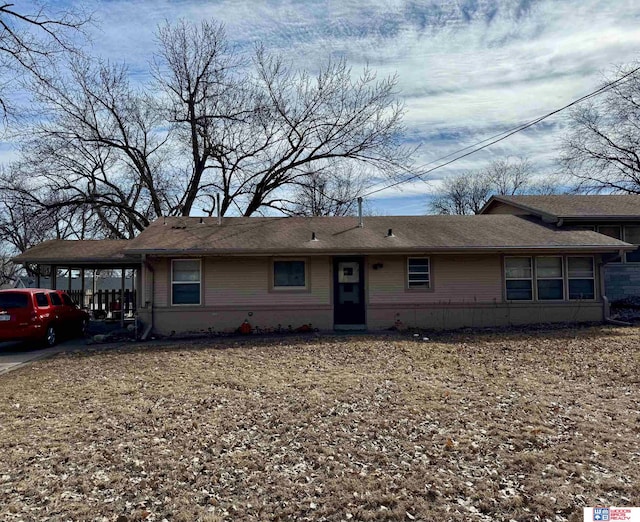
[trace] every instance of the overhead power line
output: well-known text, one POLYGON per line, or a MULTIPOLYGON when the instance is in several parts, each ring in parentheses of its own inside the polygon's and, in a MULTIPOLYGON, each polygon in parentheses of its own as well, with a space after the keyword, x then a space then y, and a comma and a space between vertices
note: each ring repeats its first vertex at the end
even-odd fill
POLYGON ((423 168, 434 163, 440 162, 455 155, 455 157, 445 162, 402 180, 389 184, 361 195, 360 197, 366 197, 417 179, 421 179, 427 174, 451 164, 463 158, 467 157, 506 139, 524 130, 537 124, 546 119, 588 99, 599 95, 605 92, 626 80, 631 76, 640 71, 640 66, 617 79, 604 85, 597 89, 581 97, 576 99, 564 106, 547 113, 544 115, 490 137, 426 163, 419 168, 423 168))

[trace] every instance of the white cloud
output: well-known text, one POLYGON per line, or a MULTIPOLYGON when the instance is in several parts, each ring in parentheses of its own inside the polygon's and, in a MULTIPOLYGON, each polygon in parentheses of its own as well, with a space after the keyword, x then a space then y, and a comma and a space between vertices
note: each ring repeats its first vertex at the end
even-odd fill
MULTIPOLYGON (((95 52, 111 60, 126 59, 138 79, 143 80, 155 46, 154 33, 157 24, 182 17, 194 21, 213 18, 224 23, 231 41, 247 49, 259 40, 303 67, 313 67, 330 56, 345 56, 356 70, 368 63, 382 75, 398 73, 399 89, 406 100, 408 136, 412 143, 420 143, 419 162, 430 161, 555 109, 596 88, 602 80, 600 73, 615 64, 639 59, 640 39, 640 3, 633 0, 463 0, 350 0, 301 1, 297 0, 222 0, 217 2, 156 0, 96 1, 82 4, 94 9, 102 24, 93 34, 95 52)), ((482 167, 493 159, 505 156, 527 156, 543 170, 551 170, 562 128, 562 117, 556 117, 547 125, 517 135, 485 151, 431 174, 432 180, 462 170, 482 167)), ((407 186, 403 194, 425 193, 425 183, 407 186)))

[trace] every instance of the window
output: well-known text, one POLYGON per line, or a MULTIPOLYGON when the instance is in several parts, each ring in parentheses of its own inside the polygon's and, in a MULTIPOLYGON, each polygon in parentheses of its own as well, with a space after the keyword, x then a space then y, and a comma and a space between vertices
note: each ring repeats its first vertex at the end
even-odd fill
POLYGON ((201 292, 200 290, 201 274, 200 260, 172 260, 172 305, 199 305, 201 292))
POLYGON ((506 257, 505 262, 506 296, 506 300, 533 300, 532 281, 532 259, 529 257, 506 257))
MULTIPOLYGON (((636 245, 640 245, 640 225, 626 225, 624 228, 624 241, 636 245)), ((634 250, 636 251, 626 252, 626 262, 640 262, 640 250, 634 250)))
POLYGON ((617 239, 622 239, 622 235, 621 226, 617 225, 601 225, 597 227, 598 233, 617 239))
POLYGON ((273 287, 276 288, 294 289, 298 288, 306 288, 306 264, 304 260, 279 260, 273 262, 273 287))
POLYGON ((408 289, 430 289, 430 259, 425 257, 426 258, 408 258, 407 263, 407 273, 408 289))
POLYGON ((68 294, 62 294, 62 299, 65 305, 75 307, 75 304, 68 294))
POLYGON ((538 300, 562 300, 564 296, 563 266, 562 257, 536 257, 536 274, 537 296, 538 300))
POLYGON ((5 309, 22 308, 27 308, 29 305, 29 299, 28 294, 24 293, 12 292, 7 292, 3 293, 0 293, 0 309, 7 310, 5 309))
POLYGON ((49 295, 52 305, 57 306, 62 305, 62 301, 59 295, 59 294, 52 292, 53 293, 49 293, 49 295))
POLYGON ((595 292, 594 261, 592 257, 567 257, 569 299, 573 300, 584 299, 595 299, 595 292))
POLYGON ((46 293, 36 293, 35 296, 37 305, 40 307, 48 307, 49 305, 47 298, 45 294, 46 293))

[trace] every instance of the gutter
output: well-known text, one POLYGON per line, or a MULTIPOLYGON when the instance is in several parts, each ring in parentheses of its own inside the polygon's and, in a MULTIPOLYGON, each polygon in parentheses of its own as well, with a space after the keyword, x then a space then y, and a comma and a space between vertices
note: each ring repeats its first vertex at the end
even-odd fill
POLYGON ((201 249, 152 249, 135 252, 143 255, 166 256, 184 255, 189 256, 250 256, 250 257, 295 255, 316 256, 347 255, 397 255, 423 253, 454 254, 487 254, 502 253, 506 254, 534 252, 551 253, 557 252, 574 253, 607 253, 623 251, 632 251, 636 249, 637 245, 557 245, 515 246, 494 246, 467 248, 463 247, 435 247, 427 245, 423 246, 393 249, 386 248, 370 249, 363 248, 333 249, 321 250, 313 248, 273 249, 256 250, 236 249, 221 249, 217 250, 201 249))

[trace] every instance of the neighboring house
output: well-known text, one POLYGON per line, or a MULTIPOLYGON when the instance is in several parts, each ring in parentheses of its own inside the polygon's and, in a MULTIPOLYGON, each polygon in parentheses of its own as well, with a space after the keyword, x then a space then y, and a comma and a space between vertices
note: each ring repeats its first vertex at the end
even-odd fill
MULTIPOLYGON (((482 214, 508 214, 533 217, 562 228, 576 228, 593 230, 605 235, 636 245, 640 245, 640 195, 552 195, 550 196, 493 196, 481 211, 482 214)), ((609 259, 604 275, 605 295, 613 302, 630 297, 640 297, 640 250, 634 250, 609 259)))
POLYGON ((357 217, 228 218, 166 217, 154 222, 134 240, 115 242, 84 241, 48 241, 15 258, 18 262, 78 269, 137 267, 138 318, 157 332, 233 331, 245 322, 261 330, 297 328, 305 325, 321 329, 386 329, 396 327, 447 328, 605 320, 608 310, 601 289, 603 263, 609 258, 634 250, 635 246, 592 230, 573 230, 526 216, 504 215, 471 216, 366 217, 362 223, 357 217))

